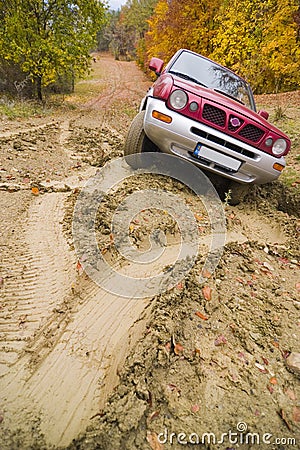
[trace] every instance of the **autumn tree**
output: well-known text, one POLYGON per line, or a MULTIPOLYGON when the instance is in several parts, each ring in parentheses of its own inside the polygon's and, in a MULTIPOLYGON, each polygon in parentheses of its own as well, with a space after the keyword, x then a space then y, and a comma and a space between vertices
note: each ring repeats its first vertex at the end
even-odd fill
POLYGON ((35 84, 38 98, 42 101, 42 88, 56 81, 61 75, 68 74, 75 76, 82 76, 89 67, 89 53, 96 41, 96 34, 103 23, 106 7, 99 0, 74 0, 70 2, 63 0, 0 0, 0 59, 17 64, 21 69, 25 77, 35 84))
POLYGON ((146 36, 146 44, 148 57, 154 55, 168 60, 176 50, 180 48, 187 48, 195 51, 207 56, 212 50, 211 42, 217 31, 218 25, 216 18, 220 8, 221 0, 159 0, 157 4, 153 16, 149 19, 150 29, 146 36))
POLYGON ((268 92, 282 90, 299 82, 300 66, 299 42, 297 42, 298 25, 295 19, 300 3, 296 0, 236 0, 229 2, 225 1, 219 15, 219 26, 217 34, 213 41, 214 48, 210 56, 236 71, 248 79, 257 92, 268 92))

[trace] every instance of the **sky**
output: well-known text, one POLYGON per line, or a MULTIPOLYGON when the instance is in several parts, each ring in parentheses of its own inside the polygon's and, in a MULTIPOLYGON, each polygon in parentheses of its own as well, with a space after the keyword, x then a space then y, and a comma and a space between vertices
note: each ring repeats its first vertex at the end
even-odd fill
POLYGON ((120 9, 121 5, 124 5, 126 2, 126 0, 108 0, 108 1, 110 8, 111 9, 115 10, 120 9))

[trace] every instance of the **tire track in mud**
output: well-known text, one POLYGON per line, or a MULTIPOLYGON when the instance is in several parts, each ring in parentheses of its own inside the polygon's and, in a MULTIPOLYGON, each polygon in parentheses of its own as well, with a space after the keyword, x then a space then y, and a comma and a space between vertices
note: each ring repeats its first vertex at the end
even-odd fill
MULTIPOLYGON (((63 204, 66 195, 53 193, 37 198, 30 208, 22 248, 26 246, 26 252, 18 258, 14 271, 15 275, 7 284, 5 290, 5 304, 13 298, 13 314, 10 321, 7 315, 2 316, 4 325, 1 336, 5 339, 15 338, 17 344, 10 343, 11 351, 5 350, 6 359, 1 362, 5 368, 0 382, 5 423, 2 431, 6 429, 15 430, 23 427, 25 437, 30 435, 30 428, 37 417, 40 421, 40 428, 48 445, 66 445, 81 431, 85 429, 93 415, 97 414, 117 381, 117 366, 122 363, 126 356, 129 343, 130 328, 139 318, 145 307, 145 302, 120 298, 105 292, 86 278, 84 274, 77 276, 75 266, 76 261, 74 253, 69 251, 62 232, 63 204)), ((130 338, 135 341, 135 332, 130 338)))

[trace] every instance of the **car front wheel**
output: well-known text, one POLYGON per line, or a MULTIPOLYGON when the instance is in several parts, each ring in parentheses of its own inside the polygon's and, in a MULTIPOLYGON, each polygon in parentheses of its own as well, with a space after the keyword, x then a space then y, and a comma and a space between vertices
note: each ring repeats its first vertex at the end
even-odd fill
MULTIPOLYGON (((144 121, 145 111, 140 111, 135 117, 132 122, 130 126, 126 137, 124 149, 124 153, 125 157, 131 155, 138 155, 145 152, 155 152, 159 151, 158 147, 149 139, 145 133, 143 126, 144 121)), ((134 166, 139 166, 138 156, 137 158, 127 158, 129 165, 134 166)))

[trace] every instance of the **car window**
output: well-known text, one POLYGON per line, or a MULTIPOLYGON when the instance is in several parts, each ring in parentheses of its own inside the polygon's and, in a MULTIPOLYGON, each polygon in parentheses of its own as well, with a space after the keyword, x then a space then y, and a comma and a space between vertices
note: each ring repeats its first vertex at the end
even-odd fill
POLYGON ((256 110, 252 93, 247 83, 241 78, 232 72, 221 66, 199 55, 184 51, 179 56, 175 61, 168 69, 169 72, 175 72, 179 77, 181 73, 185 77, 189 76, 191 78, 199 82, 199 84, 215 90, 235 99, 244 104, 249 108, 256 110))

